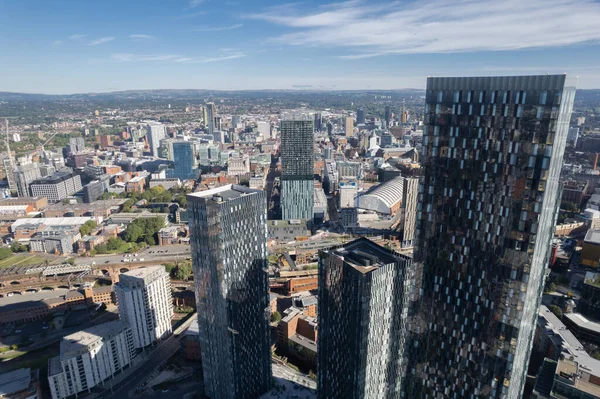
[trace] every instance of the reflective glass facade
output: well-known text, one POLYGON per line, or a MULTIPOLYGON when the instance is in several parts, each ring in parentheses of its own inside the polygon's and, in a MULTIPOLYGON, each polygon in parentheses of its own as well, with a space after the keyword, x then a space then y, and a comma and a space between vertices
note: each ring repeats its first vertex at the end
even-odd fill
POLYGON ((542 293, 559 192, 559 178, 575 88, 565 84, 566 75, 539 76, 459 78, 429 78, 427 85, 423 150, 415 240, 414 264, 416 268, 415 301, 410 323, 413 334, 408 362, 405 398, 521 398, 535 327, 536 316, 542 293))
POLYGON ((177 178, 181 180, 192 179, 196 180, 199 176, 199 171, 196 167, 196 160, 194 150, 194 144, 191 142, 172 142, 173 154, 173 158, 174 168, 171 170, 167 170, 167 177, 172 178, 177 178))
POLYGON ((255 399, 269 390, 272 384, 269 322, 270 312, 267 273, 267 214, 266 193, 261 190, 252 190, 242 186, 230 185, 188 195, 188 206, 191 216, 189 221, 200 340, 205 390, 206 396, 212 399, 255 399))
POLYGON ((319 255, 319 284, 318 321, 319 329, 318 352, 318 398, 388 399, 401 397, 409 286, 412 261, 409 257, 392 252, 365 238, 360 238, 339 248, 321 251, 319 255))
POLYGON ((283 220, 296 219, 313 219, 314 187, 313 179, 314 173, 313 148, 314 126, 312 120, 291 120, 280 122, 281 148, 281 163, 282 169, 281 182, 281 200, 282 216, 283 220))

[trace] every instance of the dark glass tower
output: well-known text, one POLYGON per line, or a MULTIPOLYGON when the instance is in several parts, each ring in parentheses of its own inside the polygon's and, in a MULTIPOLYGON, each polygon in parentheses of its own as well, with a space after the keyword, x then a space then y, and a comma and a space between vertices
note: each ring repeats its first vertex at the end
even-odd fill
POLYGON ((266 193, 261 190, 252 190, 242 186, 230 185, 188 195, 190 216, 191 250, 193 261, 201 352, 206 396, 212 399, 255 399, 268 391, 271 385, 271 356, 270 352, 268 283, 266 270, 268 266, 267 253, 267 212, 266 193))
POLYGON ((176 141, 172 143, 174 168, 173 170, 168 170, 168 177, 173 178, 177 178, 181 180, 192 179, 197 179, 199 176, 199 172, 196 166, 196 160, 194 152, 194 145, 192 142, 184 141, 176 141))
POLYGON ((376 399, 401 398, 409 284, 411 271, 411 258, 387 250, 364 237, 338 248, 322 251, 319 255, 319 287, 318 322, 319 328, 318 351, 318 397, 324 399, 335 398, 376 399))
POLYGON ((523 390, 548 259, 559 190, 559 177, 575 89, 567 84, 565 75, 457 78, 429 78, 427 84, 422 164, 416 227, 414 261, 417 272, 417 307, 410 324, 415 334, 409 359, 406 397, 451 398, 520 398, 523 390))
POLYGON ((314 168, 313 153, 314 129, 312 120, 292 120, 280 122, 281 148, 281 164, 282 168, 281 183, 281 197, 282 219, 286 220, 293 219, 312 219, 313 215, 314 195, 314 184, 313 180, 314 168))

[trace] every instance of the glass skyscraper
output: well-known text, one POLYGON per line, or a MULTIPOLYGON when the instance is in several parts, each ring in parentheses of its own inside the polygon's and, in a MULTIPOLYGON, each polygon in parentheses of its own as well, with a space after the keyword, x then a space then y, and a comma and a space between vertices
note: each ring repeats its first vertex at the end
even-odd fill
POLYGON ((196 166, 197 165, 194 148, 194 143, 187 141, 176 141, 172 143, 173 158, 174 168, 171 170, 167 170, 168 178, 177 178, 181 180, 192 179, 196 180, 199 176, 199 171, 196 166))
POLYGON ((575 88, 566 83, 566 75, 457 78, 428 78, 427 84, 422 164, 415 241, 414 264, 416 268, 415 305, 411 314, 411 330, 413 334, 408 361, 405 398, 520 398, 522 394, 544 282, 544 273, 548 260, 559 192, 559 177, 575 92, 575 88))
POLYGON ((411 257, 397 254, 382 247, 365 238, 361 238, 338 248, 321 251, 319 255, 318 333, 318 398, 379 399, 401 398, 402 382, 408 299, 410 291, 411 257))
POLYGON ((267 205, 265 192, 235 185, 229 185, 188 195, 188 206, 194 276, 203 371, 206 396, 212 399, 255 399, 268 391, 272 385, 269 320, 270 314, 267 272, 267 205))
POLYGON ((282 168, 281 183, 281 199, 282 219, 286 220, 293 219, 312 219, 314 202, 314 166, 313 153, 314 129, 312 120, 291 120, 280 122, 281 148, 281 164, 282 168))

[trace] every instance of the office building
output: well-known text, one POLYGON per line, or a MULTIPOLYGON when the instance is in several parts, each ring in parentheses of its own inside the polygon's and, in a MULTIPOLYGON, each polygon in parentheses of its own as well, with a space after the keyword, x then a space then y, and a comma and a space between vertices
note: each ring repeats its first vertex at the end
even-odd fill
POLYGON ((153 122, 147 124, 147 138, 150 149, 152 156, 159 157, 159 152, 160 143, 167 135, 166 126, 161 123, 153 122))
POLYGON ((322 129, 322 114, 320 113, 315 113, 314 116, 314 129, 317 133, 318 132, 322 129))
POLYGON ((16 167, 14 174, 14 180, 16 184, 18 195, 20 197, 30 197, 31 195, 30 186, 31 182, 41 177, 41 174, 37 163, 31 163, 16 167))
POLYGON ((265 140, 270 138, 271 136, 271 127, 269 122, 263 122, 259 121, 258 123, 257 121, 257 130, 260 136, 262 136, 265 140))
POLYGON ((210 102, 208 103, 207 103, 205 107, 206 113, 206 118, 204 122, 205 125, 208 131, 208 134, 213 135, 214 131, 216 130, 215 127, 216 108, 214 103, 210 102))
POLYGON ((56 203, 82 190, 81 177, 73 172, 67 171, 59 171, 49 176, 33 180, 30 184, 30 188, 32 196, 43 196, 47 198, 49 203, 56 203))
POLYGON ((167 177, 183 180, 191 179, 196 180, 199 176, 199 172, 197 166, 197 160, 195 154, 193 142, 179 140, 171 143, 173 154, 173 162, 174 168, 167 170, 167 177))
POLYGON ((71 154, 76 154, 80 152, 85 150, 85 142, 83 137, 73 137, 69 139, 68 150, 71 154))
POLYGON ((570 127, 568 133, 567 139, 567 143, 573 147, 577 147, 577 143, 579 138, 580 128, 576 127, 570 127))
POLYGON ((83 203, 91 203, 100 199, 101 199, 102 195, 107 191, 110 186, 111 175, 107 174, 103 174, 97 179, 92 181, 83 187, 83 203))
POLYGON ((354 136, 354 126, 352 117, 345 117, 344 119, 345 135, 346 137, 350 137, 354 136))
POLYGON ((364 108, 358 108, 356 111, 357 124, 365 124, 365 113, 364 108))
POLYGON ((130 271, 119 275, 119 281, 115 286, 115 291, 118 299, 119 313, 121 319, 127 321, 132 330, 134 347, 143 348, 159 340, 166 338, 172 332, 171 321, 173 314, 172 296, 169 275, 165 270, 164 266, 151 266, 130 271))
POLYGON ((269 321, 270 315, 267 272, 267 212, 266 193, 261 190, 252 190, 242 186, 230 185, 188 195, 188 210, 191 214, 189 223, 198 315, 199 335, 206 396, 212 399, 254 399, 269 391, 271 384, 271 363, 269 321))
POLYGON ((388 128, 390 125, 392 121, 392 116, 391 107, 388 105, 386 105, 384 109, 384 116, 385 124, 385 128, 388 128))
POLYGON ((454 397, 521 398, 523 390, 550 251, 559 191, 559 177, 575 92, 575 88, 566 83, 566 75, 496 77, 428 78, 427 84, 422 164, 415 238, 414 262, 417 274, 416 285, 416 312, 410 323, 414 335, 408 363, 407 397, 454 397))
POLYGON ((132 332, 127 323, 120 320, 105 323, 65 336, 60 344, 60 355, 50 359, 48 365, 48 378, 52 399, 62 399, 85 392, 90 393, 92 389, 130 366, 136 355, 132 332))
POLYGON ((318 398, 326 399, 333 398, 401 398, 406 333, 407 329, 406 322, 410 290, 411 258, 388 250, 365 238, 361 238, 335 249, 319 251, 318 324, 318 398))
POLYGON ((355 207, 355 200, 358 193, 358 184, 354 181, 349 181, 345 182, 339 182, 339 208, 351 208, 355 207))
POLYGON ((281 163, 282 167, 281 184, 281 204, 282 216, 283 220, 296 219, 313 219, 314 186, 313 177, 314 173, 313 148, 313 121, 301 120, 280 122, 281 138, 281 163))

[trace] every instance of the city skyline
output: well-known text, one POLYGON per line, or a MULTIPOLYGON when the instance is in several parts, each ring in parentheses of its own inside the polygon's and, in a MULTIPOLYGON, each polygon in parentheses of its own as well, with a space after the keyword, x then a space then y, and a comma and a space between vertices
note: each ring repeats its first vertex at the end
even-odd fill
POLYGON ((59 94, 154 89, 221 89, 225 90, 300 89, 328 90, 424 88, 426 76, 568 73, 580 76, 579 88, 600 88, 600 68, 598 64, 600 29, 595 22, 600 16, 600 2, 593 0, 533 0, 524 5, 515 0, 506 3, 434 0, 422 2, 378 2, 350 1, 338 3, 315 1, 277 5, 267 1, 229 2, 179 0, 167 3, 154 0, 146 2, 110 2, 100 9, 88 3, 69 3, 67 8, 39 1, 5 3, 0 18, 0 51, 3 55, 0 72, 9 77, 0 90, 14 92, 59 94))

